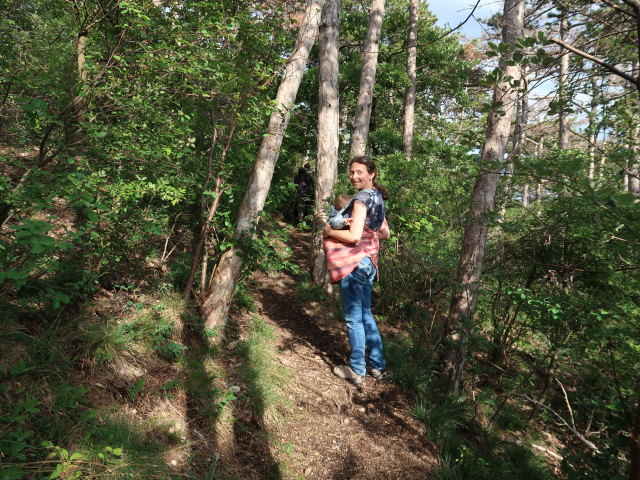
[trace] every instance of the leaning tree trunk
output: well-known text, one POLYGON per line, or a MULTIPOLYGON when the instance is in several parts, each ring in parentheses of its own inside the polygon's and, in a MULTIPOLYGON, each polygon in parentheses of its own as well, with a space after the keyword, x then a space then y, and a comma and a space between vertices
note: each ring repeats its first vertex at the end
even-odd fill
MULTIPOLYGON (((567 108, 568 96, 567 92, 568 82, 569 56, 569 51, 561 48, 559 79, 559 97, 560 101, 559 120, 559 144, 561 149, 568 149, 569 145, 569 133, 567 108)), ((567 41, 568 28, 567 11, 562 7, 560 21, 560 38, 563 42, 567 41)))
POLYGON ((419 0, 410 0, 409 11, 409 21, 407 51, 407 73, 410 83, 406 90, 405 96, 404 113, 403 148, 403 152, 406 160, 411 160, 412 156, 412 146, 415 121, 416 78, 417 40, 418 10, 419 6, 419 0))
MULTIPOLYGON (((452 391, 457 391, 460 387, 468 341, 467 328, 473 317, 477 301, 477 294, 480 281, 488 227, 487 214, 494 209, 500 171, 494 165, 503 161, 505 148, 508 141, 516 93, 507 80, 499 83, 494 90, 493 105, 500 105, 500 111, 493 110, 488 117, 487 135, 482 154, 481 161, 484 166, 478 176, 473 190, 470 217, 466 225, 463 239, 458 271, 458 286, 453 292, 448 321, 445 333, 447 341, 443 359, 443 372, 449 383, 452 391)), ((506 0, 504 6, 502 33, 502 41, 510 46, 510 50, 500 59, 500 68, 505 79, 520 79, 520 70, 518 66, 506 65, 511 58, 516 39, 522 30, 524 20, 525 0, 506 0)))
POLYGON ((332 194, 337 175, 339 133, 339 93, 338 88, 339 50, 339 16, 340 0, 327 0, 322 10, 322 18, 319 39, 319 65, 318 133, 315 196, 315 209, 313 227, 313 256, 312 279, 314 283, 319 284, 329 285, 323 246, 322 230, 327 220, 327 214, 326 210, 329 198, 332 194))
MULTIPOLYGON (((324 0, 307 0, 305 12, 300 28, 294 50, 286 65, 277 93, 274 110, 270 118, 267 135, 263 138, 251 176, 239 212, 235 232, 238 238, 250 236, 258 217, 264 206, 283 138, 290 118, 291 108, 294 103, 302 78, 309 54, 317 36, 321 10, 324 0)), ((207 332, 214 333, 225 326, 234 291, 240 276, 243 264, 241 242, 235 244, 222 255, 213 275, 208 292, 201 308, 201 312, 207 332)))
POLYGON ((373 99, 373 93, 377 66, 382 23, 382 19, 384 12, 385 0, 372 0, 369 22, 364 45, 362 69, 351 143, 350 154, 351 158, 357 156, 365 154, 371 116, 373 99))

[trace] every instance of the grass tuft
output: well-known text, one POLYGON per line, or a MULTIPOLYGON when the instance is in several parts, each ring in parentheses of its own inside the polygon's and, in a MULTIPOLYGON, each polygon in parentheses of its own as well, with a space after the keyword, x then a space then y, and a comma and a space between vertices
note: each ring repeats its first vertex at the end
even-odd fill
POLYGON ((312 282, 310 276, 307 274, 302 274, 298 276, 296 284, 296 292, 300 301, 306 304, 312 302, 325 303, 327 300, 327 295, 322 285, 317 285, 312 282))
POLYGON ((282 424, 283 418, 281 411, 286 405, 281 392, 290 375, 289 371, 274 362, 278 352, 276 346, 278 338, 275 332, 275 328, 269 325, 261 317, 256 317, 251 324, 249 337, 238 347, 244 361, 240 371, 240 376, 247 389, 248 401, 253 414, 257 417, 263 419, 266 425, 277 426, 282 424))

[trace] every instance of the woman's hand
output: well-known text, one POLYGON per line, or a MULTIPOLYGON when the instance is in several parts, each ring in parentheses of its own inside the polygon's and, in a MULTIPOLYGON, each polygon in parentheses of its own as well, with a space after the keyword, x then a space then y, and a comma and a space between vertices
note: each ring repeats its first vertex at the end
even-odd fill
POLYGON ((379 240, 388 240, 390 237, 390 231, 386 218, 385 218, 382 225, 381 226, 377 233, 379 240))
POLYGON ((342 242, 356 245, 360 240, 364 229, 366 213, 366 206, 360 201, 358 200, 354 202, 351 220, 348 230, 334 230, 327 224, 323 230, 323 236, 330 236, 342 242))

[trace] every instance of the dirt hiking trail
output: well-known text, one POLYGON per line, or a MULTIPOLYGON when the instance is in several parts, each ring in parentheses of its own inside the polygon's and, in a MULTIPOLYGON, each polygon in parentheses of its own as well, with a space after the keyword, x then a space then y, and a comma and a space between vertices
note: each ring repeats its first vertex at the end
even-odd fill
MULTIPOLYGON (((332 366, 346 363, 348 356, 348 341, 343 321, 335 316, 333 305, 321 305, 316 302, 301 303, 296 294, 296 278, 286 273, 275 276, 256 273, 247 282, 258 309, 257 314, 275 327, 280 340, 277 360, 292 373, 284 393, 290 406, 284 424, 276 430, 277 444, 289 446, 286 452, 272 451, 269 459, 251 458, 245 466, 254 470, 247 478, 291 478, 311 480, 376 480, 381 479, 398 480, 429 479, 436 464, 433 445, 425 435, 423 426, 409 415, 411 396, 394 384, 367 377, 364 384, 356 386, 332 374, 332 366), (283 457, 287 472, 277 472, 272 459, 283 457)), ((295 231, 288 242, 294 253, 294 261, 305 271, 309 271, 310 233, 295 231)), ((254 427, 235 441, 249 441, 257 429, 254 421, 254 427)), ((235 318, 241 329, 247 318, 235 318)), ((386 337, 384 325, 380 325, 383 341, 386 337)), ((243 478, 249 473, 244 467, 243 478)))

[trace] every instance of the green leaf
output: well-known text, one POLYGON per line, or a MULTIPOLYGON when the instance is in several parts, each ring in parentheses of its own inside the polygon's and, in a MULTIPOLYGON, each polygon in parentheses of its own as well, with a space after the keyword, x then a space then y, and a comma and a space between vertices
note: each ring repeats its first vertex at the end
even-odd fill
POLYGON ((40 99, 33 99, 27 104, 20 105, 24 111, 32 113, 39 113, 41 116, 47 110, 48 104, 44 101, 40 99))

